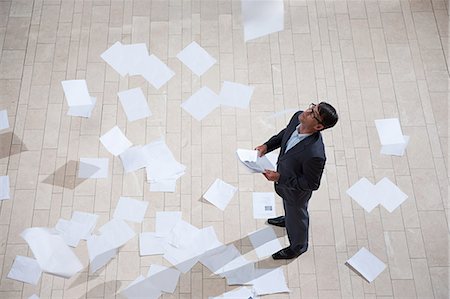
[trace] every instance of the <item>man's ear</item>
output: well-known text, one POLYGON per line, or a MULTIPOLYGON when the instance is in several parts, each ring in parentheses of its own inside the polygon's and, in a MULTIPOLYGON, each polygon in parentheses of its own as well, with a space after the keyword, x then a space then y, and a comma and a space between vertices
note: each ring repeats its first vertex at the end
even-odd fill
POLYGON ((318 124, 314 126, 314 128, 316 131, 320 131, 324 129, 325 128, 324 125, 320 124, 318 124))

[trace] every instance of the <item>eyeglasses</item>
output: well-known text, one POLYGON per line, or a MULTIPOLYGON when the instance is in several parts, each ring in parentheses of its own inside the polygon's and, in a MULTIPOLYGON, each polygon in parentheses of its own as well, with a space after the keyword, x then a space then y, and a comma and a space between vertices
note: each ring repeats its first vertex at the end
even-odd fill
POLYGON ((322 121, 318 118, 314 110, 314 109, 317 105, 313 103, 311 103, 308 108, 310 114, 312 115, 314 119, 316 119, 318 123, 323 125, 322 121))

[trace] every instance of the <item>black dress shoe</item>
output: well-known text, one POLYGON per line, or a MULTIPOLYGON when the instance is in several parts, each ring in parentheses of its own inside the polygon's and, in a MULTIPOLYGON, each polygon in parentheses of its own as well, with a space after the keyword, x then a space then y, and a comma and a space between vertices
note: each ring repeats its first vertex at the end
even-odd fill
POLYGON ((295 251, 293 250, 289 247, 284 248, 277 252, 272 255, 272 256, 274 260, 287 259, 291 259, 296 258, 305 252, 306 252, 307 248, 306 246, 304 247, 302 247, 299 251, 295 251))
POLYGON ((267 221, 269 224, 281 227, 285 227, 285 216, 278 216, 280 217, 272 218, 268 219, 267 221))

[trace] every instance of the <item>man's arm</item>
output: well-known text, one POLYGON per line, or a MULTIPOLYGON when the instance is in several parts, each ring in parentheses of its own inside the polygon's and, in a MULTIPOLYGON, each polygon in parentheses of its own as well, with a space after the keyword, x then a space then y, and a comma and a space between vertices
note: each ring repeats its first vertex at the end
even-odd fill
POLYGON ((294 189, 298 190, 311 191, 319 189, 321 178, 325 164, 325 160, 321 158, 316 157, 310 159, 304 163, 303 169, 304 173, 302 176, 292 177, 288 177, 285 175, 279 175, 278 180, 278 184, 289 189, 294 189))

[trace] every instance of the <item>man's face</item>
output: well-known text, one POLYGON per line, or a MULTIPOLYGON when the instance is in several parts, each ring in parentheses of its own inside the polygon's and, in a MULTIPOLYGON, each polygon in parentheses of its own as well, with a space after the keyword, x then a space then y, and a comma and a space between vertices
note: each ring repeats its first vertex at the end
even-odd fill
POLYGON ((315 104, 311 103, 308 109, 307 109, 302 113, 299 116, 299 120, 302 124, 303 127, 310 128, 316 131, 318 131, 324 128, 321 117, 320 116, 319 110, 319 106, 315 104))

